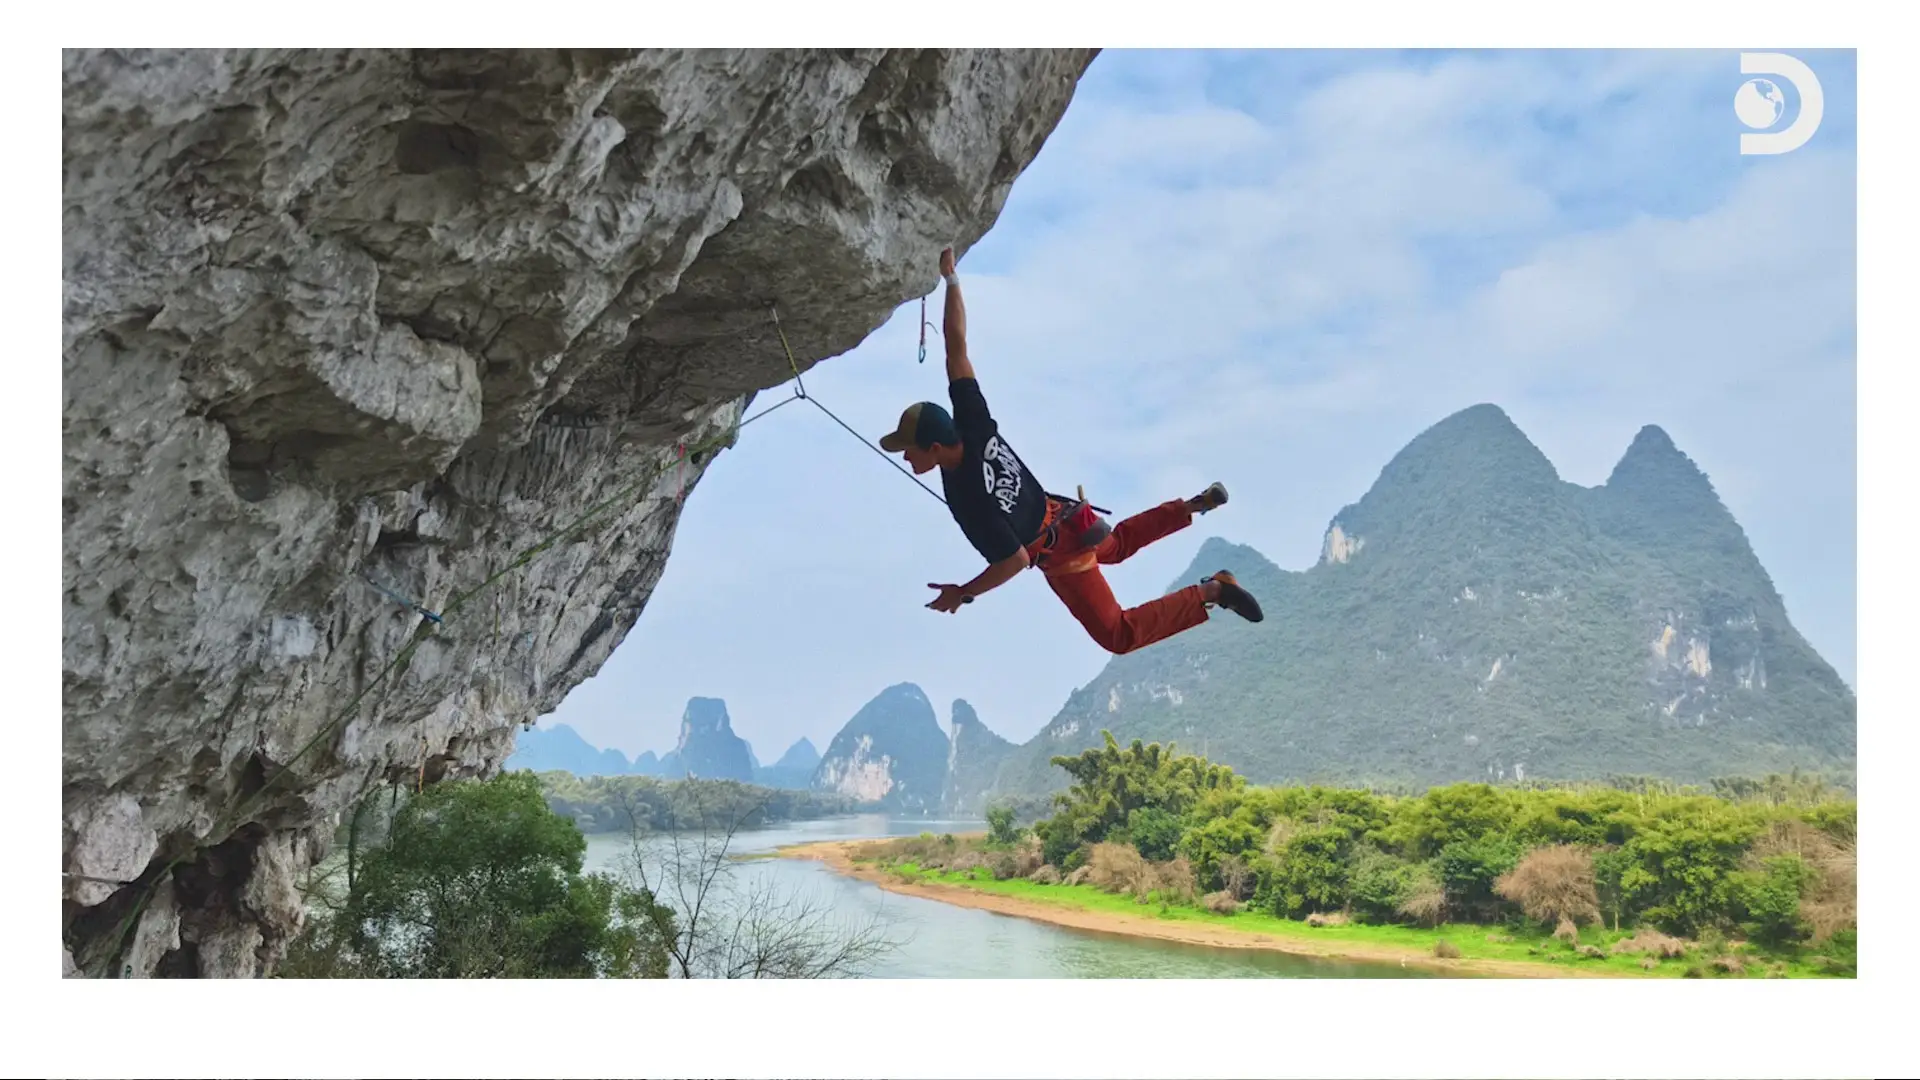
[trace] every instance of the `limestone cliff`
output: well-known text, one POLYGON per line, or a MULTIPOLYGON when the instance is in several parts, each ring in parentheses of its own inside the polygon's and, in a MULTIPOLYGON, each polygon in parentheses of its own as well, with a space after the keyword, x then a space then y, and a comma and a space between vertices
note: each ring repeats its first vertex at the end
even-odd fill
POLYGON ((752 781, 755 768, 748 744, 733 731, 724 700, 696 696, 690 700, 683 714, 678 741, 675 749, 661 759, 660 769, 663 775, 673 778, 685 777, 732 780, 746 783, 752 781))
POLYGON ((294 878, 323 853, 342 808, 382 784, 486 773, 509 753, 514 731, 595 672, 639 616, 671 548, 680 495, 712 462, 675 451, 727 430, 752 394, 790 377, 769 313, 774 306, 803 366, 846 351, 935 281, 938 248, 977 242, 1067 106, 1092 51, 796 50, 765 51, 71 50, 63 52, 63 931, 69 972, 243 976, 268 972, 301 920, 294 878), (515 562, 616 490, 666 473, 590 528, 515 562), (436 625, 374 587, 434 610, 508 570, 436 625), (410 662, 374 683, 411 641, 410 662))
POLYGON ((955 700, 951 712, 951 732, 942 807, 949 814, 979 816, 984 814, 992 790, 1003 763, 1017 748, 985 725, 971 705, 963 700, 955 700))
POLYGON ((940 809, 950 745, 923 690, 912 683, 889 686, 861 709, 838 731, 815 770, 812 786, 816 790, 837 793, 896 812, 929 814, 940 809))

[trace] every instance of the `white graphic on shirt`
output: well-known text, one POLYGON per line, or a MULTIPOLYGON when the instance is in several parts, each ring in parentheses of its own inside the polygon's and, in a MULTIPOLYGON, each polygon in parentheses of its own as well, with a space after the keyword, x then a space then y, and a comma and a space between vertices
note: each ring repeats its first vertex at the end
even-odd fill
POLYGON ((996 435, 989 439, 983 450, 983 466, 986 489, 998 502, 1003 513, 1011 515, 1019 499, 1022 485, 1020 465, 1008 446, 996 435), (994 467, 997 462, 1001 468, 997 475, 994 467))

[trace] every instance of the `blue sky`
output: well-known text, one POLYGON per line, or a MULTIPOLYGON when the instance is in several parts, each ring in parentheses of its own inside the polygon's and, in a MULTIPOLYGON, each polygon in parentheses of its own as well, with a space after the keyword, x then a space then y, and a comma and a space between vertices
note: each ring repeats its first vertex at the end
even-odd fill
MULTIPOLYGON (((1642 424, 1660 424, 1703 469, 1744 527, 1803 635, 1851 682, 1855 655, 1855 66, 1852 52, 1796 51, 1822 81, 1826 118, 1810 143, 1789 155, 1741 157, 1732 97, 1744 79, 1735 51, 1383 51, 1107 52, 1094 62, 1058 130, 1016 185, 998 225, 962 259, 974 364, 1007 437, 1053 491, 1079 485, 1120 516, 1223 479, 1235 501, 1108 574, 1124 604, 1165 590, 1211 534, 1253 546, 1290 570, 1312 565, 1331 516, 1364 493, 1391 455, 1434 420, 1479 401, 1500 404, 1570 482, 1600 484, 1642 424)), ((628 753, 670 748, 688 697, 719 696, 764 762, 804 734, 821 746, 864 703, 893 682, 918 682, 942 713, 959 696, 1005 737, 1024 741, 1107 661, 1036 576, 1019 578, 950 618, 924 610, 929 582, 967 580, 981 565, 942 508, 814 409, 796 404, 753 426, 689 496, 671 560, 646 612, 606 667, 547 718, 628 753)), ((875 439, 910 401, 944 396, 938 340, 917 366, 917 300, 857 349, 807 374, 809 391, 875 439)))

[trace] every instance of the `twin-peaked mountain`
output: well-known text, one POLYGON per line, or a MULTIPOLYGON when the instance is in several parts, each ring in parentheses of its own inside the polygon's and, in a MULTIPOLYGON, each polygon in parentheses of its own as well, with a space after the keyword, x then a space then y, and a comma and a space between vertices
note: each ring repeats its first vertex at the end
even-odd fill
POLYGON ((1250 548, 1209 539, 1182 581, 1227 566, 1264 602, 1264 623, 1218 620, 1138 652, 1116 658, 1007 764, 995 787, 1032 793, 1061 786, 1047 758, 1096 745, 1103 727, 1122 739, 1171 740, 1264 782, 1317 781, 1418 786, 1464 780, 1600 778, 1610 774, 1658 775, 1685 782, 1802 768, 1847 773, 1854 766, 1856 706, 1853 692, 1793 628, 1778 592, 1705 475, 1656 427, 1643 427, 1602 487, 1569 484, 1499 408, 1480 404, 1449 417, 1422 433, 1388 463, 1371 489, 1329 523, 1318 564, 1303 572, 1283 571, 1250 548))

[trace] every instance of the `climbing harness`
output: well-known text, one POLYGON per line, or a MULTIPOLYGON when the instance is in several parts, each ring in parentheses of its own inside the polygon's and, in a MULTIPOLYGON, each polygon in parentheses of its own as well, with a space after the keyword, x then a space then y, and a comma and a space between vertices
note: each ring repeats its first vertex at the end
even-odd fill
POLYGON ((1048 577, 1083 572, 1097 563, 1097 546, 1111 531, 1101 514, 1109 512, 1088 503, 1083 487, 1076 487, 1077 497, 1072 499, 1046 492, 1046 509, 1040 534, 1027 548, 1030 560, 1048 577))

